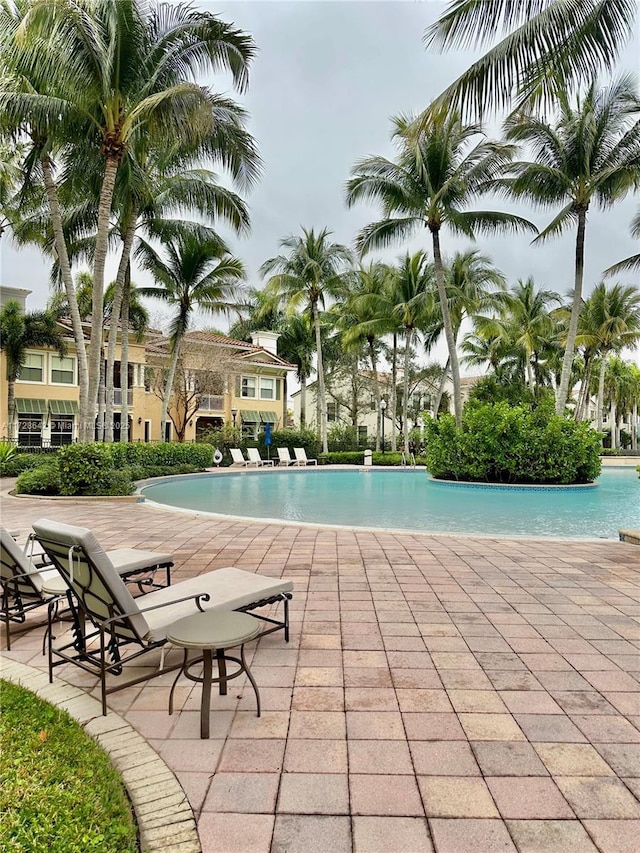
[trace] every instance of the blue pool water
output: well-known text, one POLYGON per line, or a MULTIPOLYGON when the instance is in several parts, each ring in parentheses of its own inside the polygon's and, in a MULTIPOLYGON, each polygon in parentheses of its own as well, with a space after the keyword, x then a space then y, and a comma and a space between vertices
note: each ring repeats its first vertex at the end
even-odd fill
POLYGON ((562 537, 617 537, 618 528, 640 528, 640 481, 634 468, 608 468, 603 471, 596 486, 563 489, 503 488, 450 484, 430 480, 424 470, 310 470, 236 473, 225 475, 200 475, 156 482, 144 488, 143 493, 149 500, 186 509, 232 515, 306 522, 441 532, 478 533, 488 535, 520 535, 562 537))

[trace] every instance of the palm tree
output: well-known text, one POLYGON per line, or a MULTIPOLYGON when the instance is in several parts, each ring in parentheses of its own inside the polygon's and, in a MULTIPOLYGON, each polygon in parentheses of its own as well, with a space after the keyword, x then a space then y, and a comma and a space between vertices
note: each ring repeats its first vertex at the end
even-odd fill
MULTIPOLYGON (((341 316, 343 329, 342 340, 347 349, 360 346, 366 342, 371 365, 376 413, 381 413, 381 392, 378 371, 379 343, 381 337, 394 331, 394 324, 391 318, 391 309, 387 297, 390 292, 390 283, 397 272, 390 265, 377 261, 367 267, 361 266, 351 275, 344 303, 338 307, 338 312, 341 316)), ((376 450, 380 451, 380 417, 376 418, 376 450)))
POLYGON ((315 348, 314 330, 308 314, 306 312, 302 314, 294 313, 287 313, 283 315, 277 327, 280 336, 278 340, 278 354, 282 357, 296 366, 296 375, 300 385, 300 426, 303 430, 306 425, 306 382, 312 370, 312 361, 315 348))
POLYGON ((357 246, 363 254, 374 248, 379 248, 408 237, 419 228, 428 228, 432 238, 437 288, 451 367, 456 422, 461 423, 462 407, 458 358, 446 290, 445 270, 440 248, 440 230, 445 223, 454 232, 474 239, 476 231, 491 232, 526 228, 536 230, 532 224, 520 217, 495 211, 470 211, 465 209, 476 196, 486 191, 491 182, 504 172, 515 151, 513 146, 483 139, 473 146, 470 141, 483 133, 479 125, 463 123, 458 114, 441 110, 424 122, 400 116, 394 119, 393 139, 399 151, 395 162, 379 156, 364 159, 355 165, 347 187, 347 204, 351 206, 361 200, 380 202, 385 218, 366 226, 357 236, 357 246))
POLYGON ((603 72, 610 74, 633 33, 637 14, 637 4, 632 0, 529 0, 525 3, 506 0, 452 0, 445 14, 424 34, 427 46, 435 45, 445 50, 492 44, 490 49, 441 94, 438 103, 448 103, 479 118, 488 110, 498 111, 511 106, 513 96, 518 97, 518 106, 533 99, 551 101, 556 85, 565 91, 577 91, 603 72))
POLYGON ((594 348, 594 353, 600 356, 600 368, 598 380, 596 430, 602 432, 602 417, 605 383, 605 376, 609 355, 613 352, 619 352, 626 346, 633 345, 640 337, 640 292, 634 287, 617 284, 609 287, 601 281, 594 289, 586 303, 585 311, 589 321, 588 329, 583 333, 583 338, 594 348))
MULTIPOLYGON (((9 85, 0 97, 0 105, 16 127, 28 122, 47 135, 39 144, 44 152, 51 146, 63 147, 70 163, 82 148, 97 147, 103 154, 103 176, 98 203, 89 370, 88 406, 96 404, 102 341, 104 275, 116 174, 128 149, 136 140, 148 138, 171 147, 185 141, 190 149, 211 135, 220 113, 231 108, 231 102, 190 81, 198 71, 228 70, 238 91, 245 90, 254 49, 253 39, 210 14, 182 5, 163 4, 150 7, 142 0, 58 0, 54 3, 30 4, 11 44, 15 86, 9 85)), ((42 160, 50 201, 54 205, 54 172, 47 157, 42 160)), ((56 228, 56 249, 64 255, 60 228, 56 228)), ((65 275, 70 274, 62 257, 65 275)), ((52 205, 52 218, 59 215, 52 205)))
POLYGON ((530 200, 540 207, 564 206, 536 239, 540 241, 559 235, 575 224, 576 234, 573 299, 565 346, 562 373, 556 396, 556 414, 563 415, 568 397, 582 297, 586 224, 589 209, 593 202, 606 209, 625 196, 640 176, 640 123, 631 117, 640 107, 631 76, 626 76, 600 91, 593 82, 584 95, 577 98, 574 105, 565 92, 557 91, 558 120, 551 124, 534 114, 521 113, 506 120, 506 132, 509 139, 526 144, 532 148, 535 161, 513 164, 515 176, 500 183, 511 196, 530 200))
POLYGON ((15 300, 9 300, 0 311, 0 349, 5 353, 8 408, 8 436, 11 441, 15 438, 16 411, 15 400, 15 384, 25 363, 27 349, 35 347, 51 347, 56 349, 62 357, 66 351, 66 345, 55 315, 51 311, 24 312, 19 302, 15 300))
POLYGON ((241 261, 230 254, 225 244, 212 229, 186 222, 179 233, 173 227, 165 232, 157 223, 154 234, 162 244, 166 259, 147 241, 140 239, 135 255, 142 268, 151 274, 158 283, 156 287, 139 288, 139 295, 161 299, 176 309, 171 321, 169 338, 171 356, 163 397, 160 440, 164 440, 168 408, 182 343, 193 321, 193 314, 197 308, 212 314, 228 312, 236 303, 240 283, 246 275, 241 261))
POLYGON ((394 302, 392 312, 395 323, 401 329, 404 336, 403 415, 402 413, 404 448, 405 455, 409 453, 408 407, 410 363, 412 346, 417 332, 431 323, 434 303, 434 266, 428 259, 424 252, 420 251, 412 255, 408 254, 399 262, 398 273, 394 280, 393 298, 394 302))
POLYGON ((328 452, 327 437, 327 414, 320 317, 320 308, 324 307, 326 299, 339 293, 343 272, 352 261, 351 254, 345 246, 328 240, 331 233, 326 227, 316 235, 314 229, 308 230, 303 228, 301 237, 291 235, 281 241, 280 246, 287 252, 267 260, 259 270, 263 277, 272 274, 265 287, 272 295, 277 296, 293 310, 304 304, 309 308, 312 316, 316 342, 318 392, 316 396, 317 420, 319 425, 323 452, 328 452))

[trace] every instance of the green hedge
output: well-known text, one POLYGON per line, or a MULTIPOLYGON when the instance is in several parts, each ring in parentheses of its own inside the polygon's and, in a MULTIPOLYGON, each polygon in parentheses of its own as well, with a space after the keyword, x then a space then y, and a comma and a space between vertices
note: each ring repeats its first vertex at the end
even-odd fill
POLYGON ((24 471, 35 468, 43 464, 44 461, 52 457, 28 453, 18 453, 10 458, 6 461, 0 463, 0 477, 14 477, 18 476, 24 471))
MULTIPOLYGON (((360 451, 340 452, 332 452, 325 454, 321 454, 318 458, 321 465, 341 464, 364 465, 364 451, 360 451)), ((387 451, 385 453, 373 451, 372 454, 372 464, 375 466, 402 466, 402 453, 387 451)), ((425 457, 416 457, 416 466, 424 466, 426 463, 425 457)))
POLYGON ((60 475, 59 468, 56 461, 51 461, 38 467, 23 471, 18 477, 15 487, 15 492, 19 494, 54 495, 60 494, 60 475))
POLYGON ((462 429, 457 427, 451 414, 427 422, 427 440, 426 461, 429 472, 435 477, 445 479, 486 482, 547 484, 566 484, 591 482, 598 476, 600 469, 600 436, 585 424, 554 415, 551 402, 545 402, 533 408, 526 405, 511 406, 505 402, 490 404, 472 403, 464 407, 462 429))

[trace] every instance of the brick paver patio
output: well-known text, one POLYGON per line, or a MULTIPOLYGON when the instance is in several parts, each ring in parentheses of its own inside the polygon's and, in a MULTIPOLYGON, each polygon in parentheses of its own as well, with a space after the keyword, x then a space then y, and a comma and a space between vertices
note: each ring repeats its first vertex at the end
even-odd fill
MULTIPOLYGON (((262 692, 263 717, 255 718, 253 691, 232 681, 228 696, 213 698, 210 741, 199 740, 199 688, 185 681, 177 689, 177 715, 166 714, 170 675, 113 695, 109 701, 175 771, 194 809, 204 853, 414 853, 508 853, 638 853, 640 843, 640 547, 612 542, 558 542, 379 533, 229 522, 120 502, 38 501, 2 497, 2 524, 27 531, 35 518, 45 516, 91 527, 106 548, 128 546, 173 551, 176 559, 175 581, 228 565, 295 580, 290 645, 278 633, 259 642, 251 667, 262 692)), ((41 630, 17 637, 10 657, 43 669, 41 630)), ((74 667, 58 668, 60 676, 91 689, 94 680, 74 667)))

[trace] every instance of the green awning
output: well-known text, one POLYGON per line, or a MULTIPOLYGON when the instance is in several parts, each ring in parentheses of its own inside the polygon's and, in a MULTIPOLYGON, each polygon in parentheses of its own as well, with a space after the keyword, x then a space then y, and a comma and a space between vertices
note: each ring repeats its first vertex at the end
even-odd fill
POLYGON ((15 401, 16 405, 16 409, 19 414, 45 414, 47 411, 47 400, 22 398, 16 398, 15 401))
POLYGON ((260 411, 260 418, 263 423, 277 423, 278 417, 276 413, 271 411, 260 411))
POLYGON ((243 422, 260 422, 260 414, 258 411, 250 410, 240 411, 239 414, 243 422))
POLYGON ((49 400, 49 410, 52 415, 73 415, 78 413, 79 411, 78 403, 76 401, 64 400, 49 400))

